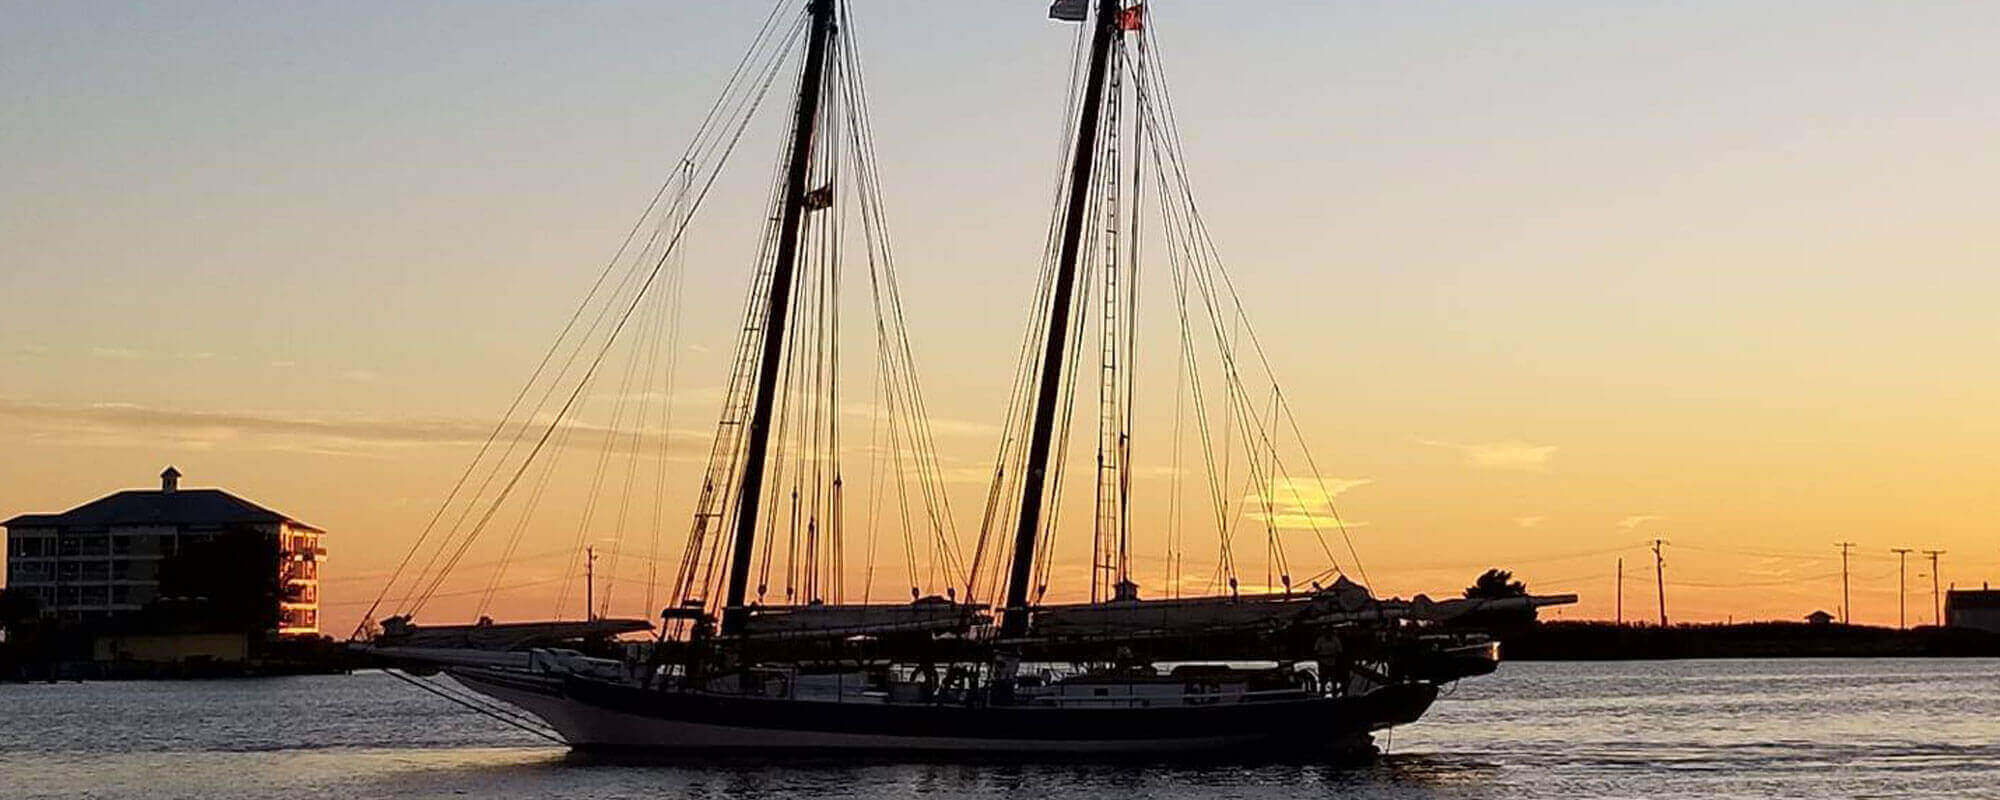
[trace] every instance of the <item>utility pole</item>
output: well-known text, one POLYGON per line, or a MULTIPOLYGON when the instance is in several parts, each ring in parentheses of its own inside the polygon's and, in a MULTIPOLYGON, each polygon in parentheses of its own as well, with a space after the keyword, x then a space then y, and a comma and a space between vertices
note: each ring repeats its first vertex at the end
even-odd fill
POLYGON ((1921 551, 1931 559, 1931 574, 1933 585, 1934 609, 1934 625, 1942 627, 1941 610, 1941 595, 1939 589, 1939 569, 1938 558, 1946 551, 1938 550, 1921 551))
POLYGON ((1854 542, 1839 542, 1835 545, 1841 549, 1842 567, 1842 574, 1841 578, 1842 590, 1841 618, 1842 624, 1851 624, 1851 595, 1849 589, 1849 554, 1854 542))
POLYGON ((594 599, 594 563, 596 559, 594 552, 594 546, 588 546, 586 564, 586 610, 585 621, 591 621, 595 620, 594 599))
POLYGON ((1622 609, 1623 589, 1623 560, 1621 556, 1617 559, 1616 584, 1616 623, 1621 626, 1623 621, 1622 609))
POLYGON ((1890 552, 1897 554, 1899 558, 1899 629, 1907 629, 1906 602, 1906 557, 1913 550, 1909 548, 1891 548, 1890 552))
POLYGON ((1653 542, 1653 548, 1656 564, 1656 584, 1659 602, 1659 623, 1662 628, 1668 626, 1664 589, 1662 547, 1665 543, 1663 539, 1656 538, 1653 542))

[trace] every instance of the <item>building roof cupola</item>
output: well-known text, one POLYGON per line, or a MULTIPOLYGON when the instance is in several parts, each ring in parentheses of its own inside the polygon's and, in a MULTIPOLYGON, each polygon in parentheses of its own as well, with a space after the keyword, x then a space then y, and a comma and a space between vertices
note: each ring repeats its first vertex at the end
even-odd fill
POLYGON ((161 482, 161 491, 164 493, 171 493, 177 491, 179 479, 182 475, 176 468, 170 465, 160 474, 161 482))

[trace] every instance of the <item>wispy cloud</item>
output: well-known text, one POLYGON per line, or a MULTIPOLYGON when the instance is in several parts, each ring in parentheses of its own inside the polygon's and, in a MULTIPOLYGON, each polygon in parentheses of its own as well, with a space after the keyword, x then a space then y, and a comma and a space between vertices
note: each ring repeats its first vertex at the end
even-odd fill
POLYGON ((711 385, 677 390, 671 393, 656 389, 633 391, 594 391, 587 393, 591 402, 657 403, 665 400, 677 405, 683 403, 719 403, 724 397, 725 388, 719 385, 711 385))
POLYGON ((1622 519, 1617 523, 1617 527, 1628 530, 1635 529, 1648 523, 1663 520, 1663 515, 1636 515, 1628 516, 1622 519))
POLYGON ((483 441, 491 427, 463 421, 316 417, 270 412, 216 412, 177 410, 124 403, 100 403, 77 405, 53 404, 0 400, 0 418, 30 424, 47 431, 76 430, 166 430, 205 431, 235 435, 264 434, 306 434, 330 439, 392 443, 458 443, 483 441))
MULTIPOLYGON (((990 436, 998 432, 997 426, 989 423, 935 416, 930 416, 924 422, 933 434, 945 435, 990 436)), ((841 410, 844 415, 871 419, 880 418, 886 419, 888 409, 876 403, 857 403, 845 405, 841 410)))
MULTIPOLYGON (((68 405, 0 399, 0 423, 27 428, 30 439, 81 445, 130 443, 136 436, 151 436, 171 441, 178 447, 211 447, 221 442, 240 442, 243 446, 332 455, 381 455, 386 450, 414 446, 478 445, 495 432, 495 423, 461 419, 379 418, 360 416, 327 417, 264 411, 192 411, 119 403, 68 405)), ((643 430, 635 441, 628 430, 608 438, 605 426, 585 423, 565 423, 569 447, 612 448, 617 452, 661 453, 663 444, 689 458, 698 458, 699 443, 707 440, 709 431, 693 429, 643 430)), ((530 423, 509 425, 497 433, 503 441, 520 434, 544 429, 550 423, 544 419, 530 423)))
MULTIPOLYGON (((185 352, 164 352, 125 347, 91 347, 86 352, 92 358, 121 361, 164 361, 168 360, 189 361, 210 361, 228 358, 220 354, 207 351, 185 352)), ((36 353, 45 354, 52 352, 45 348, 36 347, 36 353)))
POLYGON ((1743 574, 1762 579, 1775 579, 1789 577, 1795 572, 1794 565, 1783 559, 1771 558, 1761 559, 1753 565, 1743 568, 1743 574))
POLYGON ((1553 445, 1537 445, 1513 440, 1488 443, 1457 443, 1432 440, 1419 440, 1420 444, 1456 450, 1461 453, 1466 464, 1478 468, 1521 471, 1545 471, 1558 448, 1553 445))
POLYGON ((1263 492, 1251 492, 1242 497, 1249 518, 1267 523, 1280 530, 1323 530, 1339 527, 1360 527, 1360 523, 1343 521, 1338 515, 1333 504, 1334 498, 1351 490, 1374 483, 1372 478, 1298 478, 1280 477, 1271 479, 1263 492))
POLYGON ((94 347, 89 351, 91 356, 98 358, 117 360, 140 360, 152 357, 147 352, 138 350, 126 348, 94 347))
POLYGON ((1518 527, 1525 528, 1537 528, 1548 519, 1546 515, 1531 515, 1527 516, 1517 517, 1512 520, 1518 527))

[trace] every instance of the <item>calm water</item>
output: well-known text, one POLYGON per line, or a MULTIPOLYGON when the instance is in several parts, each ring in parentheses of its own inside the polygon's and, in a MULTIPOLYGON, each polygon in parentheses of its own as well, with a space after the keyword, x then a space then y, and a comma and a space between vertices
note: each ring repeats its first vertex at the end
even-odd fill
POLYGON ((378 674, 246 681, 0 685, 0 798, 133 798, 395 797, 588 798, 1029 797, 1035 798, 1319 796, 1364 798, 1745 797, 2000 797, 2000 660, 1818 661, 1507 664, 1498 675, 1464 682, 1422 721, 1381 739, 1389 754, 1371 767, 1341 768, 1316 764, 909 764, 830 761, 647 766, 591 763, 378 674))

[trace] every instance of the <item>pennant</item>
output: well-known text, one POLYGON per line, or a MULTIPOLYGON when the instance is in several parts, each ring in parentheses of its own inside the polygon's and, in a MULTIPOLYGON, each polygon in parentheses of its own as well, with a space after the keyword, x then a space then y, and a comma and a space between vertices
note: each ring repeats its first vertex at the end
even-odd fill
POLYGON ((1076 22, 1082 22, 1087 19, 1088 13, 1089 0, 1054 0, 1049 11, 1050 18, 1063 21, 1076 22))
POLYGON ((1120 31, 1138 31, 1144 29, 1145 8, 1143 2, 1123 9, 1119 14, 1117 21, 1120 31))

